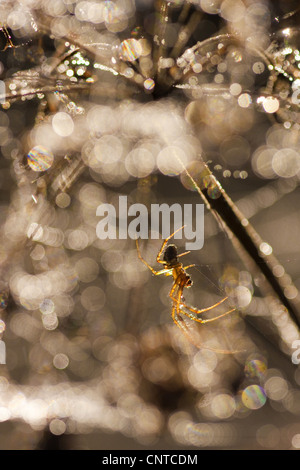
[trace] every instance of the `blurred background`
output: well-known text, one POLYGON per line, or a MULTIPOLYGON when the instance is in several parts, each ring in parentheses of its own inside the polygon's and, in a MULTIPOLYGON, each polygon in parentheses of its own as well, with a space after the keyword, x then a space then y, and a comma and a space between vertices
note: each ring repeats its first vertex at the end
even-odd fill
MULTIPOLYGON (((299 181, 300 9, 297 1, 237 0, 175 0, 171 1, 133 0, 11 0, 0 4, 0 78, 2 82, 0 120, 0 273, 0 449, 300 449, 299 298, 299 181), (220 306, 202 315, 208 319, 234 308, 233 313, 203 326, 182 314, 186 335, 172 320, 171 277, 154 276, 138 258, 134 239, 99 239, 95 230, 100 219, 96 212, 99 205, 107 203, 118 208, 119 196, 128 196, 128 206, 140 202, 150 210, 151 204, 203 204, 203 194, 214 203, 214 212, 205 205, 204 248, 192 251, 183 258, 193 279, 193 287, 184 293, 185 303, 202 310, 229 296, 220 306), (224 206, 219 205, 220 185, 231 200, 231 209, 242 211, 234 235, 224 226, 224 206), (248 227, 248 220, 255 231, 250 234, 262 261, 255 265, 240 247, 239 229, 248 227), (267 286, 262 266, 271 258, 271 274, 279 283, 275 290, 267 286), (207 185, 205 163, 210 168, 213 185, 207 185)), ((149 238, 139 242, 142 256, 157 270, 156 257, 163 241, 149 238)), ((185 238, 174 240, 180 253, 185 251, 185 238)))

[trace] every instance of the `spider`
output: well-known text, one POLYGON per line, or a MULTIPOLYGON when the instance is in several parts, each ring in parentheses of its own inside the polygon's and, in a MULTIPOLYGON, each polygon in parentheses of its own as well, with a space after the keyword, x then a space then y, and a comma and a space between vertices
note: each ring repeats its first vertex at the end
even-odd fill
MULTIPOLYGON (((169 296, 173 302, 171 315, 174 322, 195 346, 199 347, 192 338, 187 327, 180 314, 185 315, 191 319, 202 324, 215 321, 235 311, 234 308, 213 318, 203 319, 196 316, 201 314, 217 307, 229 298, 225 297, 220 301, 206 308, 200 309, 187 305, 184 300, 183 295, 183 290, 192 286, 193 283, 191 277, 186 271, 196 265, 194 264, 183 267, 183 264, 179 262, 179 258, 191 252, 188 251, 180 254, 178 254, 176 245, 167 243, 176 233, 185 227, 181 227, 164 240, 156 258, 157 262, 164 265, 163 269, 157 271, 149 265, 147 261, 143 259, 139 247, 137 238, 136 241, 137 252, 139 258, 155 276, 163 274, 167 276, 173 276, 173 284, 169 293, 169 296)), ((237 351, 218 350, 206 347, 216 352, 225 353, 233 353, 237 351)))

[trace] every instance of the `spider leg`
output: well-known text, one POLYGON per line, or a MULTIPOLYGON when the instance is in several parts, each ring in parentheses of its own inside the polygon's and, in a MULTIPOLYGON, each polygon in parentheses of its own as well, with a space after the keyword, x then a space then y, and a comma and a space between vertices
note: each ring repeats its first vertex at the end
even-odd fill
POLYGON ((177 303, 177 313, 181 312, 183 314, 187 316, 191 319, 200 323, 206 323, 214 321, 219 319, 235 311, 235 308, 231 309, 230 310, 215 317, 208 319, 202 319, 195 316, 210 310, 216 307, 223 303, 228 297, 223 298, 222 300, 211 306, 203 309, 199 309, 192 307, 181 301, 182 294, 184 286, 182 284, 178 287, 180 296, 179 294, 176 299, 175 295, 174 297, 174 292, 177 285, 175 282, 169 294, 169 295, 172 300, 177 303), (187 309, 190 313, 189 313, 182 309, 187 309))
POLYGON ((169 293, 169 297, 172 299, 173 303, 173 305, 176 305, 177 303, 177 310, 179 313, 179 309, 180 301, 182 296, 183 288, 181 285, 176 283, 176 281, 174 281, 173 285, 169 293), (174 293, 177 287, 178 291, 178 298, 174 297, 174 293))
POLYGON ((178 258, 190 253, 190 251, 185 251, 187 252, 182 253, 177 256, 178 258))
MULTIPOLYGON (((190 311, 198 315, 205 312, 213 309, 217 307, 221 304, 226 300, 229 298, 227 296, 220 301, 215 304, 212 305, 203 309, 198 309, 194 307, 186 305, 186 308, 190 311)), ((231 310, 232 311, 236 309, 231 310)))
MULTIPOLYGON (((225 297, 220 301, 215 304, 212 305, 203 309, 198 309, 194 307, 189 306, 183 303, 182 304, 183 306, 191 312, 197 314, 197 315, 203 313, 212 309, 218 306, 228 299, 228 297, 225 297)), ((180 298, 179 300, 173 297, 173 292, 175 291, 171 289, 170 294, 169 294, 172 300, 179 303, 180 305, 180 298)), ((197 321, 201 321, 196 317, 192 319, 197 319, 197 321)), ((236 310, 234 309, 229 312, 236 310)), ((218 318, 220 317, 216 317, 216 319, 218 318)), ((221 314, 224 315, 226 314, 221 314)))
POLYGON ((179 286, 175 283, 174 283, 171 290, 169 295, 173 300, 172 311, 171 315, 174 322, 183 332, 191 342, 195 345, 193 341, 186 325, 182 319, 179 314, 180 310, 179 307, 183 289, 182 286, 179 286), (173 294, 176 288, 178 288, 177 298, 173 297, 173 294))
POLYGON ((137 239, 136 240, 136 244, 138 256, 139 258, 150 271, 155 275, 162 275, 160 274, 170 275, 172 271, 173 270, 168 269, 164 269, 157 271, 149 265, 149 263, 145 260, 144 259, 141 254, 140 251, 137 239))
POLYGON ((177 299, 170 296, 173 300, 172 313, 171 313, 173 321, 181 330, 184 334, 190 343, 191 342, 197 349, 203 348, 217 353, 224 354, 233 354, 242 352, 244 351, 234 350, 233 351, 213 348, 204 345, 195 340, 191 334, 187 326, 181 317, 179 313, 187 314, 181 310, 179 306, 180 304, 180 300, 182 296, 183 287, 181 286, 178 287, 175 283, 172 288, 170 294, 174 292, 177 286, 178 288, 177 299))
MULTIPOLYGON (((187 316, 191 319, 197 322, 202 323, 208 323, 219 319, 226 316, 231 313, 235 311, 235 308, 232 309, 215 317, 207 319, 203 319, 199 318, 194 315, 193 309, 185 304, 182 304, 181 309, 180 307, 180 312, 187 316), (184 308, 191 311, 193 313, 189 313, 183 310, 182 308, 184 308)), ((198 310, 197 313, 199 312, 198 310)))
POLYGON ((176 302, 174 302, 172 308, 172 314, 171 312, 173 322, 177 325, 184 334, 186 337, 194 346, 199 347, 195 342, 192 337, 185 323, 178 313, 177 310, 176 302))
MULTIPOLYGON (((182 269, 186 270, 189 269, 189 268, 197 266, 194 264, 191 265, 187 266, 182 269)), ((185 254, 186 254, 186 253, 182 253, 185 254)), ((190 252, 186 252, 188 253, 190 252)), ((179 256, 181 256, 180 254, 179 256)))

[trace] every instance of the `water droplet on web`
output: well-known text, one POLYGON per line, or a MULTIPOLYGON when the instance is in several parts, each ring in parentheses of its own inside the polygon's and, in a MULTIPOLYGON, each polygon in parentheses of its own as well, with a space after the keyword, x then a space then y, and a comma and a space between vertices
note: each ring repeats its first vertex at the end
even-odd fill
POLYGON ((266 402, 266 397, 264 389, 260 386, 255 384, 247 387, 243 390, 242 395, 242 401, 243 403, 246 407, 247 408, 251 410, 256 410, 262 407, 266 402))
POLYGON ((53 301, 50 299, 46 299, 48 298, 44 299, 40 305, 40 309, 41 313, 45 314, 49 314, 54 312, 55 308, 53 301))
POLYGON ((246 363, 245 369, 245 373, 249 378, 253 378, 257 377, 261 380, 265 377, 267 369, 267 366, 265 362, 261 360, 253 359, 246 363))
POLYGON ((259 61, 260 62, 255 62, 253 65, 252 69, 255 74, 261 74, 263 73, 265 69, 265 64, 264 66, 263 62, 259 61))
POLYGON ((67 137, 71 135, 73 133, 74 129, 74 123, 71 116, 67 113, 63 112, 58 112, 53 116, 52 121, 52 125, 53 129, 56 133, 58 135, 62 137, 67 137))
POLYGON ((207 187, 207 192, 208 196, 212 199, 218 199, 221 195, 221 190, 217 182, 213 176, 209 175, 203 178, 203 184, 206 189, 207 187))
POLYGON ((51 151, 42 146, 36 146, 32 148, 28 154, 27 159, 28 164, 33 171, 38 171, 38 172, 47 170, 52 166, 54 159, 54 157, 51 151))
POLYGON ((153 79, 149 78, 144 81, 144 88, 149 91, 152 91, 154 89, 155 85, 155 81, 153 79))
POLYGON ((251 97, 248 93, 244 93, 239 96, 238 101, 239 106, 243 108, 248 108, 252 102, 252 98, 251 97))
POLYGON ((270 96, 263 100, 262 106, 267 113, 273 113, 277 112, 280 106, 278 99, 272 96, 270 96))
POLYGON ((133 62, 139 58, 142 54, 142 47, 138 40, 134 39, 135 38, 132 38, 125 40, 120 44, 119 49, 119 55, 122 60, 130 62, 133 62))

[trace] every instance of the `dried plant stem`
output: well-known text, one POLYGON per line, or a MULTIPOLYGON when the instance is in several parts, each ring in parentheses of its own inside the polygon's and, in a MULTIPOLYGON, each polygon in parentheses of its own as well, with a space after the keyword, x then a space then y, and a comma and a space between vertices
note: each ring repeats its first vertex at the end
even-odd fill
POLYGON ((263 240, 239 210, 213 175, 206 164, 203 163, 203 169, 202 177, 211 179, 209 185, 203 188, 199 186, 188 170, 184 168, 185 173, 192 182, 195 188, 208 208, 231 240, 239 256, 245 261, 245 257, 241 250, 243 250, 254 264, 258 272, 262 274, 270 287, 288 311, 293 322, 300 328, 300 322, 298 308, 299 302, 298 297, 292 302, 285 293, 287 287, 294 287, 290 280, 289 286, 282 282, 281 278, 276 276, 275 272, 280 263, 272 253, 268 254, 264 250, 263 240), (209 195, 212 187, 217 188, 217 197, 209 195))

